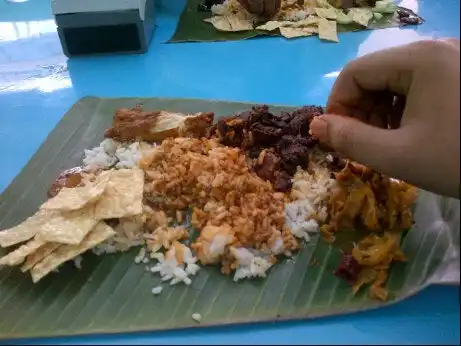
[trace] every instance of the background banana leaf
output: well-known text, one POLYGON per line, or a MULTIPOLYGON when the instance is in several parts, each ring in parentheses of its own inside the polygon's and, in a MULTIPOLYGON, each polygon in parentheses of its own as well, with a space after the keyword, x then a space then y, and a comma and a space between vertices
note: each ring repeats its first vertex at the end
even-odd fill
MULTIPOLYGON (((159 277, 147 272, 144 265, 135 265, 134 260, 137 249, 126 253, 98 257, 90 253, 84 254, 83 267, 80 271, 70 263, 60 267, 59 273, 53 273, 34 286, 29 276, 22 274, 18 269, 0 268, 0 339, 84 334, 129 332, 237 323, 307 318, 346 313, 374 308, 400 300, 420 290, 431 283, 459 283, 459 201, 440 197, 422 191, 415 211, 417 224, 405 237, 403 248, 409 259, 408 263, 395 265, 392 269, 388 286, 393 299, 385 303, 370 299, 366 289, 353 297, 349 286, 331 275, 340 260, 339 249, 317 238, 303 248, 293 261, 284 261, 271 268, 268 278, 234 283, 231 278, 221 275, 218 268, 207 267, 198 272, 191 286, 179 285, 171 287, 165 284, 162 295, 152 296, 151 289, 161 283, 159 277), (191 318, 192 313, 201 313, 203 323, 197 324, 191 318), (312 267, 313 258, 318 264, 312 267)), ((84 149, 96 146, 103 138, 103 132, 111 122, 115 109, 142 103, 146 109, 161 109, 184 112, 213 111, 220 116, 249 109, 250 104, 196 100, 172 99, 110 99, 84 98, 71 108, 23 170, 0 197, 0 230, 9 227, 29 217, 45 199, 47 189, 62 169, 81 164, 84 149)), ((290 110, 290 107, 273 107, 271 111, 290 110)))
MULTIPOLYGON (((169 42, 189 42, 197 41, 201 42, 212 41, 227 41, 247 39, 258 36, 280 36, 278 30, 271 32, 257 30, 234 32, 225 32, 216 30, 211 24, 203 21, 203 20, 212 16, 211 12, 198 11, 198 6, 201 0, 187 0, 186 5, 181 15, 175 31, 169 42)), ((400 22, 394 14, 386 14, 381 19, 370 22, 369 27, 365 28, 357 24, 338 25, 338 32, 347 32, 371 29, 381 29, 406 25, 400 22)), ((417 16, 414 12, 400 6, 399 9, 412 14, 412 16, 417 16)), ((422 18, 418 17, 422 23, 422 18)))

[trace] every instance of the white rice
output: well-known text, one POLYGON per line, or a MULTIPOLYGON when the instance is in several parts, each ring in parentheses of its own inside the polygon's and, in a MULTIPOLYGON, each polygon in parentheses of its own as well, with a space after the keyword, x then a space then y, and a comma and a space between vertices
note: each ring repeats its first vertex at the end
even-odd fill
POLYGON ((164 288, 160 285, 161 286, 157 286, 153 288, 151 292, 152 292, 153 295, 158 295, 162 293, 163 289, 164 288))
POLYGON ((319 233, 319 225, 317 221, 312 218, 316 213, 316 211, 312 205, 309 200, 300 200, 285 205, 285 222, 286 226, 290 228, 294 236, 298 238, 302 239, 306 242, 310 242, 310 233, 319 233))
POLYGON ((108 168, 114 166, 119 169, 126 168, 132 168, 137 166, 137 162, 141 159, 143 155, 147 154, 154 146, 145 142, 135 142, 130 144, 118 142, 109 138, 104 140, 96 147, 92 149, 84 151, 83 164, 88 167, 93 167, 108 168))
POLYGON ((161 280, 165 282, 169 281, 171 286, 182 282, 189 286, 192 282, 190 276, 194 276, 200 268, 196 263, 197 262, 197 258, 193 256, 191 250, 185 245, 183 256, 184 260, 184 264, 179 264, 174 255, 174 249, 171 249, 171 257, 166 260, 164 254, 157 252, 150 257, 158 261, 158 263, 150 269, 152 273, 159 273, 161 280))
POLYGON ((259 277, 264 278, 266 277, 266 273, 272 265, 268 260, 260 256, 256 256, 253 252, 248 249, 244 248, 235 248, 231 247, 230 250, 235 259, 237 263, 237 268, 234 275, 233 280, 236 282, 242 279, 249 278, 254 278, 259 277))
POLYGON ((142 246, 137 256, 135 257, 134 262, 137 264, 144 263, 143 261, 146 257, 146 249, 143 247, 142 246))

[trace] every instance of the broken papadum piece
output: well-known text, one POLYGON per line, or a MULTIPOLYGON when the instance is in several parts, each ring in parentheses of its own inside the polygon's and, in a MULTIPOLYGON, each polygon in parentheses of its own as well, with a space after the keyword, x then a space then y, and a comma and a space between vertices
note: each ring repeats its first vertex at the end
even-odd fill
POLYGON ((98 221, 95 217, 94 213, 95 205, 88 205, 82 209, 68 212, 52 211, 47 212, 49 216, 47 220, 41 226, 38 230, 37 237, 46 242, 51 242, 74 245, 79 244, 84 238, 94 227, 98 221))
POLYGON ((108 239, 117 233, 109 226, 101 220, 79 245, 63 245, 58 248, 47 257, 33 267, 30 272, 34 283, 37 282, 52 271, 65 262, 74 258, 108 239))
POLYGON ((94 210, 94 218, 98 220, 133 216, 141 214, 143 210, 142 203, 144 184, 144 171, 141 169, 135 168, 133 169, 122 169, 114 171, 108 184, 105 191, 100 199, 96 204, 94 210))
POLYGON ((367 27, 369 22, 373 17, 373 12, 371 9, 363 8, 352 8, 348 11, 347 16, 350 18, 355 22, 365 27, 367 27))
POLYGON ((317 28, 312 27, 300 28, 281 27, 280 30, 281 35, 285 37, 286 38, 293 38, 310 36, 318 32, 317 28))
POLYGON ((45 223, 48 222, 50 212, 45 210, 40 210, 32 216, 28 218, 23 222, 9 229, 4 230, 0 232, 0 247, 4 247, 3 248, 15 245, 29 240, 33 238, 38 232, 45 223))
POLYGON ((26 260, 21 269, 22 272, 26 272, 28 271, 38 263, 48 256, 55 250, 63 244, 55 243, 47 243, 39 248, 37 251, 27 256, 26 260))
POLYGON ((318 34, 320 39, 335 42, 339 42, 339 40, 337 34, 337 23, 334 21, 330 21, 326 19, 322 18, 319 20, 318 29, 318 34))
POLYGON ((28 255, 32 254, 38 250, 42 246, 46 243, 42 240, 36 238, 21 246, 0 259, 0 266, 4 265, 9 266, 15 266, 23 263, 25 259, 28 255))
POLYGON ((204 21, 212 24, 217 30, 234 32, 241 31, 253 30, 253 21, 249 20, 242 19, 236 16, 214 16, 210 18, 204 19, 204 21))
POLYGON ((40 209, 54 210, 69 211, 81 209, 88 204, 97 201, 103 194, 111 176, 112 171, 103 171, 96 177, 94 182, 88 183, 81 187, 67 188, 64 187, 55 197, 50 199, 41 206, 40 209))

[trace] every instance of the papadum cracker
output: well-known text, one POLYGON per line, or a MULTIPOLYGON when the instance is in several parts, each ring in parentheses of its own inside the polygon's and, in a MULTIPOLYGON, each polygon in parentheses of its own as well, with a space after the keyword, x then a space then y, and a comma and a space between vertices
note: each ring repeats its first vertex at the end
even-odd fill
POLYGON ((280 30, 281 35, 285 37, 286 38, 293 38, 310 36, 316 33, 317 33, 317 28, 312 27, 300 28, 281 27, 280 30))
POLYGON ((0 247, 4 247, 3 248, 15 245, 29 240, 33 238, 38 232, 41 228, 48 220, 49 216, 47 211, 39 211, 35 213, 35 214, 16 226, 6 230, 0 231, 0 247))
POLYGON ((116 232, 109 226, 101 220, 79 245, 63 245, 58 248, 47 257, 33 267, 30 272, 34 283, 38 282, 41 279, 66 261, 70 260, 112 237, 116 232))
POLYGON ((318 34, 320 39, 329 41, 338 42, 339 42, 339 40, 337 34, 337 23, 334 21, 330 21, 326 19, 322 18, 319 20, 318 29, 318 34))
POLYGON ((15 266, 20 264, 24 261, 27 256, 36 252, 39 248, 45 244, 45 242, 39 239, 34 239, 21 246, 0 259, 0 266, 4 265, 9 266, 15 266))
POLYGON ((318 17, 328 19, 336 20, 336 19, 340 10, 338 10, 334 8, 315 8, 315 11, 318 17))
POLYGON ((90 205, 80 210, 66 212, 54 211, 48 211, 49 217, 47 221, 42 225, 37 236, 42 240, 46 242, 55 242, 57 243, 74 245, 79 244, 84 238, 94 227, 98 221, 94 216, 94 205, 90 205))
POLYGON ((124 169, 113 171, 110 180, 102 197, 95 205, 94 217, 98 220, 125 217, 138 215, 142 213, 142 203, 144 184, 144 171, 140 169, 136 168, 134 169, 124 169))
POLYGON ((59 247, 63 245, 62 244, 54 243, 47 243, 39 248, 38 250, 28 256, 25 262, 21 268, 21 271, 24 272, 28 271, 38 263, 48 256, 55 250, 59 247))
POLYGON ((240 31, 253 30, 253 22, 249 20, 242 19, 236 16, 214 16, 203 20, 212 24, 217 30, 235 32, 240 31))
POLYGON ((110 179, 112 171, 103 171, 96 177, 94 182, 88 182, 85 186, 70 188, 63 188, 54 198, 50 199, 41 206, 40 209, 57 210, 68 211, 77 210, 83 208, 84 206, 97 200, 101 197, 110 179))
POLYGON ((284 26, 291 24, 291 22, 285 21, 269 21, 264 24, 257 27, 255 29, 267 31, 272 31, 284 26))

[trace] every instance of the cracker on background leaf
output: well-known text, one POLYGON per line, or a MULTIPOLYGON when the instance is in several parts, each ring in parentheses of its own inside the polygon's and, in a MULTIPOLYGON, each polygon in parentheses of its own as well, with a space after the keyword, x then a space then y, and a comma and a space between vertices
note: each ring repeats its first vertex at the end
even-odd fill
POLYGON ((353 21, 365 27, 367 27, 369 22, 373 17, 373 12, 371 9, 365 8, 351 8, 348 12, 347 14, 352 20, 353 21))
POLYGON ((317 33, 317 28, 312 27, 308 28, 299 28, 282 27, 280 30, 281 35, 285 37, 286 38, 293 38, 310 36, 316 33, 317 33))
POLYGON ((212 24, 217 30, 234 32, 241 31, 253 30, 253 21, 249 20, 242 19, 236 16, 214 16, 203 20, 212 24))
POLYGON ((322 18, 319 22, 318 27, 318 34, 320 39, 335 42, 339 42, 338 36, 337 33, 337 24, 335 21, 331 21, 322 18))
POLYGON ((336 19, 338 15, 338 10, 334 8, 315 8, 315 11, 318 17, 327 19, 336 20, 336 19))

